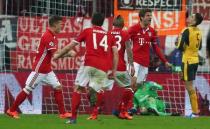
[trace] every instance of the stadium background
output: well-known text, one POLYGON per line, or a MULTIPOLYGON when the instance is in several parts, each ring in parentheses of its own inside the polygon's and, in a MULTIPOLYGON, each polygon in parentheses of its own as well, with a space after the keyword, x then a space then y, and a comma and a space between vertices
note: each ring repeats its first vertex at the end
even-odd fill
MULTIPOLYGON (((30 72, 39 40, 41 35, 46 29, 48 25, 47 21, 49 15, 57 15, 64 16, 64 25, 61 34, 58 35, 59 44, 59 48, 61 48, 68 43, 81 32, 81 30, 90 26, 90 17, 93 11, 99 11, 105 14, 106 18, 104 26, 107 30, 111 30, 112 24, 113 16, 120 14, 126 19, 126 25, 125 29, 138 21, 138 14, 137 10, 144 7, 148 7, 154 9, 152 25, 158 30, 159 40, 159 44, 163 52, 169 60, 176 55, 171 54, 175 49, 174 43, 177 37, 185 26, 185 20, 187 15, 193 12, 203 13, 204 19, 203 23, 199 26, 203 33, 203 41, 202 48, 200 55, 204 57, 206 56, 205 50, 206 40, 206 35, 209 27, 210 19, 210 3, 206 0, 191 0, 187 1, 183 0, 174 0, 177 2, 172 7, 166 4, 165 0, 160 0, 160 3, 153 3, 150 5, 144 6, 149 0, 145 2, 138 0, 67 0, 0 0, 0 86, 0 113, 4 113, 11 105, 14 99, 23 87, 26 79, 30 72)), ((177 73, 173 73, 171 69, 165 69, 156 56, 152 55, 151 58, 151 65, 148 80, 157 82, 164 86, 164 90, 158 92, 163 100, 170 104, 169 112, 177 111, 187 115, 190 111, 189 100, 183 85, 177 73)), ((49 86, 40 86, 35 89, 29 99, 25 101, 20 107, 20 112, 28 114, 44 114, 57 113, 57 107, 54 100, 52 90, 49 86)), ((83 50, 82 48, 81 52, 77 57, 61 59, 57 62, 53 62, 53 67, 57 74, 61 82, 64 86, 63 89, 66 109, 70 112, 72 86, 74 81, 76 72, 81 62, 81 57, 83 50)), ((199 96, 199 105, 203 115, 210 115, 209 108, 210 93, 209 80, 209 64, 207 63, 204 65, 199 67, 199 72, 195 82, 199 96)), ((109 114, 119 98, 121 89, 118 87, 114 87, 113 91, 106 93, 106 97, 104 102, 103 113, 109 114)), ((87 93, 83 93, 82 98, 82 103, 80 107, 80 113, 88 113, 89 109, 89 105, 86 94, 87 93)))

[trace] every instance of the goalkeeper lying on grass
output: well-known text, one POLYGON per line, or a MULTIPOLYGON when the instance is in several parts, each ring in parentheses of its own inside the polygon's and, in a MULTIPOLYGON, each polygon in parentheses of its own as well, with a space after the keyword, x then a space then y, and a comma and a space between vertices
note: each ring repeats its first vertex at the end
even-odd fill
POLYGON ((159 97, 157 93, 157 90, 162 90, 163 88, 163 87, 155 82, 149 81, 147 82, 146 82, 140 87, 138 89, 135 93, 134 96, 134 106, 131 110, 132 115, 133 114, 136 114, 138 108, 140 111, 141 115, 151 115, 168 116, 173 114, 171 113, 167 113, 166 110, 166 104, 163 100, 159 99, 159 97))

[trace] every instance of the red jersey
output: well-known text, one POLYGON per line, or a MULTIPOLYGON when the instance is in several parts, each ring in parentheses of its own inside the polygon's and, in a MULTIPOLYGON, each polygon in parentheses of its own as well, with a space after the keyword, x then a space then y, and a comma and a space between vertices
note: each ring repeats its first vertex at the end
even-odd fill
POLYGON ((137 24, 132 26, 131 26, 128 31, 130 35, 130 37, 133 42, 133 47, 132 52, 133 50, 133 56, 134 62, 138 62, 137 63, 142 65, 146 67, 148 67, 150 62, 149 60, 150 58, 150 46, 152 46, 154 50, 159 57, 163 62, 165 62, 167 61, 160 51, 160 50, 157 44, 157 36, 155 30, 151 27, 150 26, 145 29, 140 26, 140 23, 137 24))
POLYGON ((75 40, 80 43, 83 41, 86 43, 86 51, 85 55, 84 64, 85 66, 89 66, 94 67, 98 69, 102 70, 106 72, 109 70, 109 65, 107 65, 107 63, 109 60, 110 55, 112 50, 112 47, 115 46, 115 43, 113 38, 111 34, 106 32, 102 27, 96 26, 91 27, 93 28, 88 28, 82 31, 78 37, 75 40))
POLYGON ((38 53, 36 55, 35 61, 33 65, 32 70, 39 73, 50 73, 48 72, 52 71, 51 66, 51 60, 54 53, 57 49, 57 43, 58 43, 57 39, 53 33, 54 32, 51 32, 48 28, 47 31, 42 35, 39 46, 38 51, 38 53))
POLYGON ((129 36, 128 32, 126 31, 124 31, 120 28, 115 28, 110 31, 110 32, 113 36, 115 39, 116 44, 118 49, 119 59, 118 64, 117 71, 126 71, 126 64, 124 54, 125 56, 126 44, 125 46, 126 41, 128 41, 130 37, 129 36))

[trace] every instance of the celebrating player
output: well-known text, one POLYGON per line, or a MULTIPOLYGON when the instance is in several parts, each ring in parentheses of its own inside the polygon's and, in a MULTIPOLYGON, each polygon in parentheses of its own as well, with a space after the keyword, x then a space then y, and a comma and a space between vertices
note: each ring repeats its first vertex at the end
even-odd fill
POLYGON ((19 115, 17 111, 16 111, 18 107, 29 95, 32 91, 34 89, 42 82, 43 82, 52 86, 54 90, 54 94, 55 100, 58 105, 59 113, 60 113, 59 117, 62 118, 66 118, 71 117, 71 113, 69 113, 65 112, 62 91, 62 86, 58 80, 54 72, 52 71, 51 66, 51 60, 53 55, 57 48, 57 44, 58 42, 56 36, 61 30, 62 22, 62 18, 58 16, 53 16, 49 18, 49 27, 46 32, 45 32, 41 38, 41 39, 35 61, 33 65, 32 71, 28 77, 26 81, 26 85, 23 89, 18 95, 12 106, 8 109, 6 113, 10 116, 14 118, 19 118, 19 115))
POLYGON ((152 17, 152 11, 149 9, 142 9, 139 11, 139 15, 140 21, 139 23, 132 26, 128 29, 131 39, 133 43, 133 56, 134 62, 135 74, 133 78, 132 79, 132 86, 138 86, 142 84, 146 79, 146 77, 148 73, 148 68, 150 61, 150 45, 158 56, 161 60, 163 62, 164 62, 167 67, 171 66, 165 58, 163 54, 161 52, 159 47, 158 46, 157 41, 157 37, 156 32, 150 25, 152 17))
POLYGON ((199 61, 198 52, 201 49, 202 45, 202 35, 200 29, 196 26, 198 25, 202 22, 203 18, 200 13, 197 13, 192 15, 187 19, 188 25, 188 27, 187 28, 183 30, 181 37, 179 37, 178 46, 177 46, 179 50, 181 50, 183 54, 182 59, 182 68, 183 80, 185 81, 185 85, 189 95, 192 109, 192 114, 188 117, 195 118, 193 117, 198 117, 199 112, 197 99, 197 95, 195 90, 193 86, 193 80, 195 80, 197 70, 199 61))
MULTIPOLYGON (((77 111, 79 107, 81 99, 81 91, 87 86, 88 82, 90 87, 96 92, 100 93, 102 89, 106 88, 105 86, 105 82, 107 79, 107 72, 110 68, 107 61, 110 59, 110 54, 113 53, 113 64, 112 73, 115 77, 115 73, 117 68, 118 59, 118 55, 117 46, 116 46, 113 38, 110 33, 108 33, 101 27, 103 24, 104 20, 104 16, 100 13, 94 13, 94 14, 91 21, 93 26, 92 28, 88 28, 82 31, 79 36, 68 45, 62 49, 59 53, 55 55, 54 59, 58 59, 74 47, 84 41, 86 44, 86 51, 84 61, 84 66, 81 66, 79 70, 78 71, 75 82, 75 87, 74 91, 72 95, 72 115, 71 120, 67 122, 71 124, 76 124, 77 115, 77 111)), ((90 119, 97 119, 97 113, 93 114, 92 114, 90 119)), ((97 103, 99 104, 102 98, 101 97, 97 97, 97 103)))
MULTIPOLYGON (((115 110, 115 115, 119 115, 117 116, 122 119, 126 119, 131 120, 132 118, 133 117, 128 114, 128 109, 132 107, 133 95, 133 91, 131 87, 131 77, 132 75, 133 76, 135 72, 134 69, 133 60, 133 56, 130 42, 130 38, 128 32, 122 30, 124 26, 124 20, 119 14, 113 21, 113 29, 110 31, 114 38, 117 45, 119 56, 119 60, 117 69, 116 76, 115 80, 119 86, 124 87, 124 90, 118 107, 117 112, 115 110), (127 52, 128 62, 129 66, 128 66, 131 73, 130 72, 131 75, 130 76, 128 72, 126 69, 125 52, 126 51, 127 52)), ((108 85, 110 91, 112 89, 114 82, 114 80, 108 80, 106 83, 106 85, 108 85)))

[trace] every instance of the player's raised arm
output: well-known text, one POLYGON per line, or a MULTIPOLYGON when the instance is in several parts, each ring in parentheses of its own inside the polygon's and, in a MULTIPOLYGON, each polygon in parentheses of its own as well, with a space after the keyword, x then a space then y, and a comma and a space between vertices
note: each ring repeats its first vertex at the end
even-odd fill
POLYGON ((70 51, 79 43, 77 42, 73 40, 73 41, 62 49, 56 52, 53 57, 53 60, 57 60, 58 58, 70 56, 74 56, 77 54, 73 51, 70 51))

